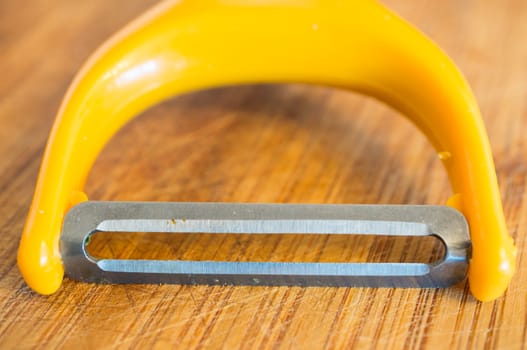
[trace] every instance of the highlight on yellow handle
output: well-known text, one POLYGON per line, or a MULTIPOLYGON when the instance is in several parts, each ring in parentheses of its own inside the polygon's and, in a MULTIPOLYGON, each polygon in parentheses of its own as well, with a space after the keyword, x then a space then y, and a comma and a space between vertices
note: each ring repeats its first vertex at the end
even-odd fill
POLYGON ((455 195, 450 202, 463 212, 469 222, 473 251, 469 269, 469 284, 474 297, 483 301, 495 299, 504 293, 515 270, 515 250, 512 238, 507 233, 490 147, 476 101, 465 79, 448 57, 432 42, 409 24, 373 0, 258 0, 168 0, 158 5, 106 42, 88 61, 74 80, 61 105, 47 144, 33 200, 21 240, 18 256, 18 265, 28 285, 41 294, 53 294, 62 284, 63 269, 59 247, 59 238, 64 215, 71 206, 86 199, 83 189, 86 177, 99 152, 115 132, 130 119, 151 106, 178 94, 218 86, 249 83, 281 83, 294 82, 325 85, 353 90, 375 97, 398 110, 416 124, 428 137, 446 167, 455 195))

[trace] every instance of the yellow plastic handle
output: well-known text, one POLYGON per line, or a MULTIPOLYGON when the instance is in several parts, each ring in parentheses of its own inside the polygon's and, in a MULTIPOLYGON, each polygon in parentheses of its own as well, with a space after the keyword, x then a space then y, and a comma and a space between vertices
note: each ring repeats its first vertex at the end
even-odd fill
POLYGON ((231 0, 171 0, 160 4, 112 38, 96 52, 79 73, 65 97, 57 116, 47 145, 30 211, 21 240, 18 257, 19 267, 29 286, 39 293, 51 294, 61 286, 63 270, 58 243, 63 217, 71 206, 87 198, 82 189, 89 170, 103 146, 122 125, 145 109, 176 94, 217 86, 261 82, 299 82, 326 85, 354 90, 376 97, 402 112, 425 133, 440 155, 448 172, 455 195, 450 202, 463 212, 469 222, 473 249, 469 270, 470 287, 475 297, 481 300, 493 300, 504 292, 515 270, 515 248, 506 228, 490 147, 477 104, 463 76, 443 52, 420 32, 376 2, 367 0, 344 1, 330 0, 267 0, 253 1, 231 0))

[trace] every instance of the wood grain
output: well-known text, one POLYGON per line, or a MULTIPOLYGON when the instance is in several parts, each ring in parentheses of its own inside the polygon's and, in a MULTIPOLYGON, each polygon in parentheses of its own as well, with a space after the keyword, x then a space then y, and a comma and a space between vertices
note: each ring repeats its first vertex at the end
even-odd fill
MULTIPOLYGON (((58 293, 48 297, 36 295, 24 283, 16 267, 16 248, 29 205, 45 142, 56 111, 67 86, 84 60, 104 39, 155 2, 143 0, 91 1, 41 0, 0 1, 0 219, 0 349, 23 348, 261 348, 378 348, 385 349, 446 348, 525 349, 527 340, 527 276, 525 270, 525 232, 527 228, 527 142, 524 135, 527 127, 527 4, 523 1, 420 1, 386 0, 386 4, 420 27, 451 55, 468 78, 480 103, 493 148, 509 228, 519 248, 518 272, 506 295, 495 302, 479 303, 470 296, 466 284, 443 290, 361 289, 339 288, 183 286, 134 285, 130 286, 89 285, 66 280, 58 293)), ((443 203, 450 194, 447 178, 431 147, 408 121, 373 100, 344 91, 301 85, 277 86, 267 85, 224 88, 182 96, 152 109, 126 126, 103 151, 90 176, 87 189, 92 199, 315 203, 443 203)), ((339 249, 341 243, 328 244, 323 238, 301 244, 293 240, 266 241, 262 247, 245 239, 222 241, 198 240, 190 251, 240 259, 271 256, 275 250, 264 245, 280 246, 285 258, 308 257, 316 260, 327 249, 339 249)), ((367 241, 360 243, 362 256, 376 260, 405 252, 404 245, 367 241)), ((145 249, 144 245, 113 241, 116 247, 145 249)), ((189 247, 193 242, 181 242, 178 248, 189 247)))

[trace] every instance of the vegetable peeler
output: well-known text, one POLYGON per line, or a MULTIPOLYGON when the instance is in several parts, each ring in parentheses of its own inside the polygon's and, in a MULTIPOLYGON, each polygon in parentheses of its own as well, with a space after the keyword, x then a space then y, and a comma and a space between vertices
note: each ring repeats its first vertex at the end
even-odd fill
POLYGON ((39 294, 52 294, 58 290, 65 274, 75 280, 100 283, 154 283, 279 285, 432 288, 450 286, 463 280, 468 271, 470 290, 477 299, 484 301, 496 299, 504 293, 515 271, 516 249, 506 227, 490 146, 476 101, 464 77, 444 52, 423 34, 379 3, 371 0, 268 0, 252 1, 230 0, 168 0, 162 2, 134 21, 103 44, 83 66, 71 85, 60 107, 47 143, 33 199, 18 251, 18 265, 27 284, 39 294), (454 193, 445 206, 324 204, 312 205, 214 203, 90 202, 83 189, 89 170, 103 146, 126 122, 146 109, 178 94, 219 86, 254 83, 288 83, 292 82, 323 85, 352 90, 374 97, 401 112, 427 136, 446 168, 454 193), (134 260, 102 259, 91 256, 85 249, 90 238, 95 232, 232 233, 271 234, 370 234, 400 236, 436 236, 445 245, 445 255, 435 263, 328 263, 134 260))

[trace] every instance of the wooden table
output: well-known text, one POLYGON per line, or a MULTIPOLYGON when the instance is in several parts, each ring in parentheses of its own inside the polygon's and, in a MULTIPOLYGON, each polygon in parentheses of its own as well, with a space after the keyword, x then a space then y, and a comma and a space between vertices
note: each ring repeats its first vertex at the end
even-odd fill
MULTIPOLYGON (((420 1, 386 0, 386 4, 422 29, 448 52, 464 72, 480 102, 494 153, 508 225, 519 249, 518 272, 505 296, 494 302, 478 303, 468 292, 467 284, 443 290, 132 285, 128 286, 89 285, 65 280, 60 291, 49 297, 38 296, 25 285, 16 266, 16 248, 28 209, 47 135, 64 92, 81 63, 107 37, 156 1, 148 0, 33 1, 0 1, 0 219, 0 348, 168 348, 379 348, 383 349, 444 348, 524 349, 527 339, 527 276, 525 270, 525 235, 527 228, 527 44, 527 3, 523 1, 420 1)), ((301 85, 279 86, 264 85, 218 89, 179 97, 148 111, 125 127, 105 148, 90 175, 87 190, 92 199, 312 203, 444 203, 451 191, 444 171, 428 142, 408 121, 374 100, 343 91, 301 85)), ((329 259, 353 253, 356 249, 342 241, 303 240, 297 237, 251 241, 241 236, 222 240, 201 236, 192 240, 171 241, 172 248, 139 235, 131 242, 124 239, 100 240, 100 253, 126 248, 124 255, 164 252, 174 257, 234 258, 329 259)), ((365 240, 354 243, 361 248, 354 258, 380 260, 400 255, 403 242, 365 240)), ((415 252, 422 250, 418 244, 410 242, 415 252)))

